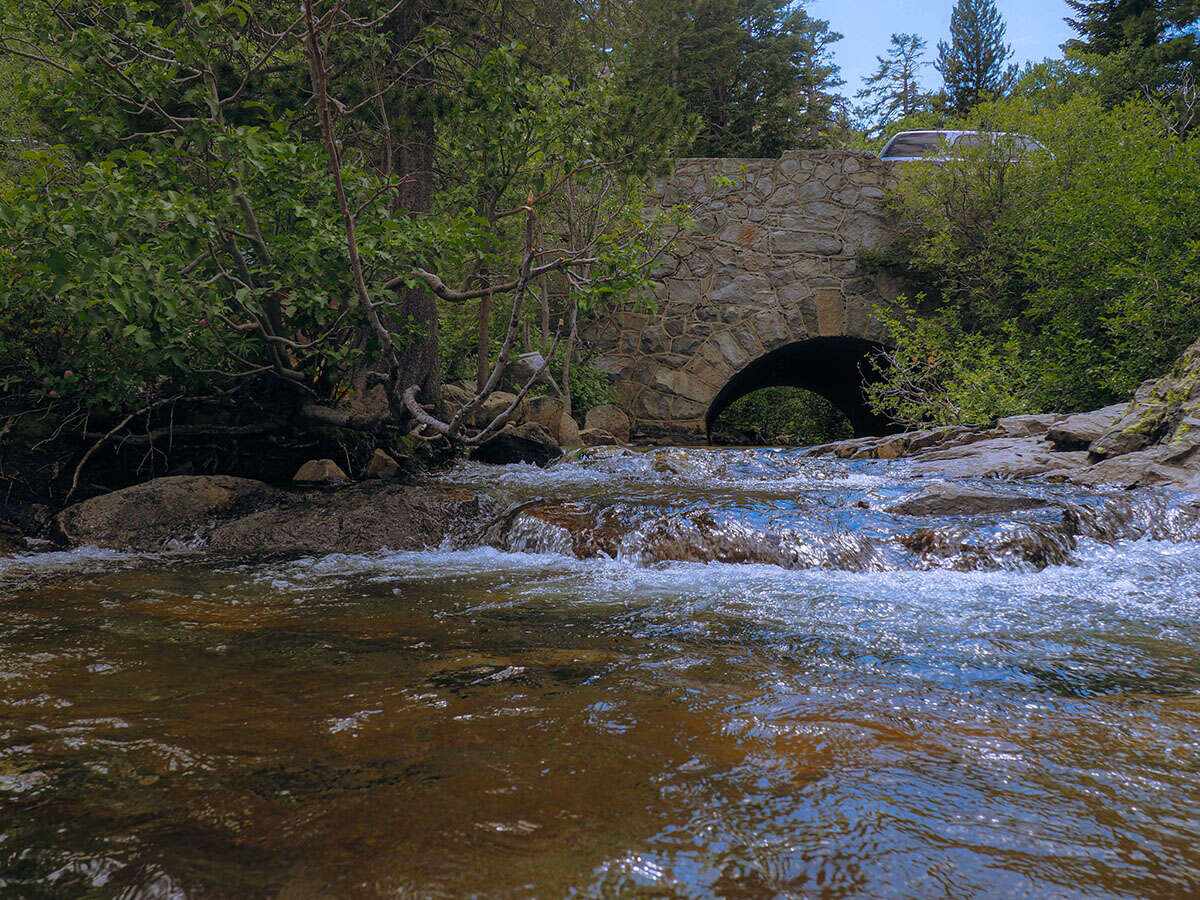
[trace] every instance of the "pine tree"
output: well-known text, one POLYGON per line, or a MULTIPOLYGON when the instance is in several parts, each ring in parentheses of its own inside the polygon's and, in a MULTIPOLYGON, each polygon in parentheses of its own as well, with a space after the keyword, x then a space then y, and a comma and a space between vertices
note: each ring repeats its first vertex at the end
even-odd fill
POLYGON ((690 153, 700 156, 773 156, 822 134, 825 125, 813 121, 840 80, 829 58, 829 46, 840 36, 828 31, 828 23, 808 16, 803 4, 787 0, 632 0, 626 44, 617 56, 633 93, 649 94, 672 92, 682 98, 684 109, 699 121, 699 132, 690 153))
POLYGON ((827 145, 830 127, 834 117, 834 109, 842 97, 835 90, 846 82, 840 77, 840 69, 832 60, 832 46, 844 36, 831 30, 828 22, 810 17, 801 10, 805 25, 800 31, 799 49, 793 54, 792 62, 797 76, 797 91, 801 105, 797 123, 798 145, 810 148, 815 148, 827 145))
POLYGON ((854 95, 863 103, 857 112, 871 131, 878 131, 897 118, 906 118, 927 107, 927 95, 920 89, 919 70, 928 63, 922 60, 927 43, 915 33, 893 33, 887 55, 877 56, 878 66, 876 72, 864 80, 864 87, 854 95))
POLYGON ((1063 48, 1071 57, 1087 59, 1099 73, 1101 93, 1113 104, 1149 91, 1166 92, 1195 81, 1200 61, 1200 3, 1195 0, 1067 0, 1076 17, 1067 20, 1080 37, 1067 41, 1063 48))
POLYGON ((1005 66, 1012 54, 1011 47, 1004 42, 1007 28, 993 0, 957 0, 952 12, 950 28, 951 41, 939 41, 935 67, 943 77, 951 108, 956 115, 963 116, 980 103, 1000 96, 1010 87, 1016 76, 1016 66, 1005 66))

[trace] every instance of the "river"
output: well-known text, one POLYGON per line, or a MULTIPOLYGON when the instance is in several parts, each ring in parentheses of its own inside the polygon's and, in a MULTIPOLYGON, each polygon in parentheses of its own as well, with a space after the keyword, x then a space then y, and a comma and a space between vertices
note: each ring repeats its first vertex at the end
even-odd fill
POLYGON ((1112 495, 1052 484, 977 482, 972 486, 1030 508, 968 517, 907 515, 887 509, 926 488, 898 462, 838 462, 781 450, 661 450, 642 453, 602 449, 548 469, 462 465, 440 477, 493 498, 502 510, 481 546, 452 538, 440 550, 249 562, 195 552, 139 556, 87 549, 0 559, 0 890, 5 897, 1162 897, 1200 896, 1200 530, 1194 505, 1167 494, 1112 495))

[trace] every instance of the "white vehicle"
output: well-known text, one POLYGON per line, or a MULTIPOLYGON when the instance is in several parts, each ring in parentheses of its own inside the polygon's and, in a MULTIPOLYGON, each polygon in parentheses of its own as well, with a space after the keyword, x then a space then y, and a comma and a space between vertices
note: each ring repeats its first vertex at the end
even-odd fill
POLYGON ((1012 133, 951 130, 902 131, 890 139, 880 154, 881 160, 903 162, 923 160, 930 161, 947 161, 963 159, 962 151, 988 143, 996 143, 1009 147, 1010 159, 1017 160, 1027 158, 1029 154, 1047 149, 1041 143, 1030 137, 1012 133))

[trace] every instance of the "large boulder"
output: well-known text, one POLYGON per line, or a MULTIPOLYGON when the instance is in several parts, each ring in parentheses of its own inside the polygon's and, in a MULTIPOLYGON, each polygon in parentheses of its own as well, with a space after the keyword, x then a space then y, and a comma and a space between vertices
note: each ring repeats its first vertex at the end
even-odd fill
POLYGON ((432 484, 404 485, 374 481, 351 485, 334 492, 317 489, 277 489, 255 480, 218 476, 169 476, 87 500, 63 511, 56 519, 60 535, 73 545, 91 545, 129 551, 155 551, 192 548, 243 555, 290 553, 324 554, 337 552, 358 553, 382 549, 419 549, 440 544, 448 534, 478 530, 487 520, 478 497, 455 487, 432 484))
POLYGON ((478 428, 485 428, 513 404, 517 401, 516 395, 505 391, 495 391, 486 398, 471 418, 471 423, 478 428))
POLYGON ((287 492, 257 511, 221 522, 206 535, 207 550, 237 554, 294 554, 365 553, 381 549, 414 550, 438 546, 451 534, 475 535, 489 519, 478 496, 456 487, 429 484, 403 485, 372 480, 334 491, 287 492))
POLYGON ((509 425, 471 452, 471 459, 490 464, 528 463, 542 467, 562 456, 562 450, 547 429, 535 422, 526 422, 519 425, 509 425))
POLYGON ((465 406, 474 397, 474 392, 459 384, 451 383, 442 386, 442 398, 450 415, 465 406))
POLYGON ((128 550, 147 551, 160 550, 174 542, 194 541, 218 520, 249 511, 279 495, 279 491, 256 480, 217 475, 213 476, 172 476, 159 478, 77 503, 58 514, 56 524, 60 536, 73 545, 87 544, 128 550))
POLYGON ((602 430, 607 432, 622 443, 628 443, 631 438, 631 424, 629 416, 619 407, 611 404, 605 404, 593 408, 586 413, 584 425, 584 430, 602 430))
POLYGON ((565 410, 565 404, 556 397, 545 396, 526 399, 522 404, 521 417, 523 421, 536 423, 545 428, 560 446, 571 446, 580 444, 579 429, 574 420, 565 410))
POLYGON ((549 367, 545 367, 545 359, 541 353, 534 351, 519 356, 507 366, 505 375, 516 388, 522 388, 532 379, 536 378, 536 382, 550 386, 557 394, 560 390, 550 372, 549 367))
POLYGON ((1047 436, 1057 451, 1070 451, 1085 450, 1113 426, 1122 417, 1126 404, 1117 404, 1102 409, 1068 416, 1056 423, 1048 429, 1047 436))
POLYGON ((606 446, 614 446, 619 443, 615 437, 605 429, 595 428, 581 430, 579 437, 582 444, 587 447, 606 446))
POLYGON ((1089 448, 1094 458, 1103 459, 1139 451, 1154 444, 1185 446, 1200 429, 1200 339, 1188 348, 1169 373, 1161 378, 1143 383, 1117 421, 1096 438, 1089 448))

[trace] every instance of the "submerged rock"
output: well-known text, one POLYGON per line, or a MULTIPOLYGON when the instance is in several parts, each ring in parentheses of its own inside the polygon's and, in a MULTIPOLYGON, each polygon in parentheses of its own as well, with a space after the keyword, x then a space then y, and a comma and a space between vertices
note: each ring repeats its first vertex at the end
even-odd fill
POLYGON ((1002 514, 1027 509, 1043 508, 1051 504, 1041 498, 992 492, 954 484, 935 484, 925 488, 921 493, 886 507, 886 511, 895 514, 915 516, 967 515, 1002 514))

